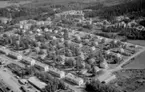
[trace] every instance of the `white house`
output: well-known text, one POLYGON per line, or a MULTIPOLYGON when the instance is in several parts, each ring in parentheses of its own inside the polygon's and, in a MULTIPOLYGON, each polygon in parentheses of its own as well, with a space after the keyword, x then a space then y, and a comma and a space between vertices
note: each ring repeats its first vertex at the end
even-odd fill
POLYGON ((119 52, 116 56, 118 57, 116 58, 122 59, 121 53, 120 55, 119 52))
POLYGON ((103 81, 103 82, 107 84, 108 83, 115 79, 116 79, 116 75, 113 75, 111 76, 103 81))
POLYGON ((104 58, 104 61, 100 63, 100 67, 105 68, 103 69, 108 69, 109 67, 107 62, 104 58))
POLYGON ((107 50, 106 53, 107 54, 109 55, 111 53, 110 50, 107 50))
POLYGON ((126 51, 122 48, 121 48, 118 50, 122 53, 124 53, 126 51))
POLYGON ((81 49, 83 47, 82 43, 80 43, 79 46, 81 49))
POLYGON ((49 31, 48 28, 45 28, 44 31, 47 32, 49 31))
POLYGON ((90 48, 93 50, 91 51, 95 51, 96 49, 96 47, 94 46, 90 48))

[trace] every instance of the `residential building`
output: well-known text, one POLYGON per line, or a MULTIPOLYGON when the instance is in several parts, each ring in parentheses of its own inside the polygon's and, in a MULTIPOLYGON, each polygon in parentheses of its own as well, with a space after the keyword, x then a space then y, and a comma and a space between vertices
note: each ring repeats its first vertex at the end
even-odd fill
POLYGON ((84 80, 83 79, 76 76, 70 73, 68 73, 65 78, 66 80, 71 82, 79 86, 82 86, 80 85, 84 84, 84 80))
POLYGON ((103 81, 102 82, 102 83, 106 83, 106 84, 115 79, 116 79, 116 75, 113 75, 103 81))
POLYGON ((23 59, 24 61, 33 66, 34 65, 36 64, 36 60, 33 59, 29 57, 24 56, 23 59))
POLYGON ((58 68, 51 67, 50 65, 49 72, 55 76, 56 76, 60 78, 64 78, 65 76, 65 72, 57 69, 58 68))
POLYGON ((47 84, 39 80, 38 78, 34 77, 30 77, 28 80, 28 82, 38 89, 38 90, 42 91, 41 90, 47 86, 47 84))
POLYGON ((22 55, 16 52, 10 51, 8 54, 8 56, 19 60, 22 60, 23 56, 22 58, 22 55))
POLYGON ((42 68, 40 69, 46 72, 49 71, 49 66, 42 63, 38 63, 38 61, 35 65, 39 67, 40 68, 42 68))

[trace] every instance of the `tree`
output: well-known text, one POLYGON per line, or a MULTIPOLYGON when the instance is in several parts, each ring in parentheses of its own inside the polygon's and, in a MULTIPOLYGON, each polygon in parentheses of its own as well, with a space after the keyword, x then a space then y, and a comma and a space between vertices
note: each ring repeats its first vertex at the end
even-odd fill
POLYGON ((101 83, 98 81, 91 81, 90 83, 86 83, 85 91, 86 90, 88 92, 121 92, 115 88, 112 87, 101 83))
POLYGON ((74 65, 74 59, 70 58, 66 58, 65 61, 65 65, 71 67, 75 66, 74 65))

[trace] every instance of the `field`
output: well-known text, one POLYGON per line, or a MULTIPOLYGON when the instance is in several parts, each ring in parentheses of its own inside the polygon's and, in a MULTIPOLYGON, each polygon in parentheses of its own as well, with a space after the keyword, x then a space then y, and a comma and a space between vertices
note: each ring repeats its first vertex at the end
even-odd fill
POLYGON ((145 69, 145 52, 143 52, 143 53, 136 57, 135 60, 132 61, 128 64, 123 67, 125 69, 145 69))
POLYGON ((133 92, 145 92, 145 85, 143 86, 140 87, 140 88, 133 92))
MULTIPOLYGON (((142 53, 133 60, 128 64, 123 67, 125 69, 145 69, 145 52, 142 53)), ((145 46, 145 41, 141 40, 129 40, 131 41, 127 41, 131 43, 140 45, 145 46)))
POLYGON ((143 46, 145 46, 145 40, 128 40, 129 43, 135 44, 143 46))

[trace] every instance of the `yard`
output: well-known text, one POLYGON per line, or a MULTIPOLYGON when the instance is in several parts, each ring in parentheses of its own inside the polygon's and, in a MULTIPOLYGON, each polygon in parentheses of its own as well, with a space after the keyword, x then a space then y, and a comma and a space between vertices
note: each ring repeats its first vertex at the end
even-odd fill
POLYGON ((123 67, 125 69, 145 69, 145 52, 142 53, 133 60, 128 64, 123 67))
MULTIPOLYGON (((135 57, 135 59, 131 61, 129 61, 131 62, 123 67, 125 69, 145 69, 145 52, 144 52, 139 55, 140 56, 135 57)), ((129 40, 128 42, 139 45, 144 46, 145 46, 145 41, 141 40, 129 40)))
POLYGON ((128 40, 129 43, 135 44, 143 46, 145 46, 145 40, 128 40))

